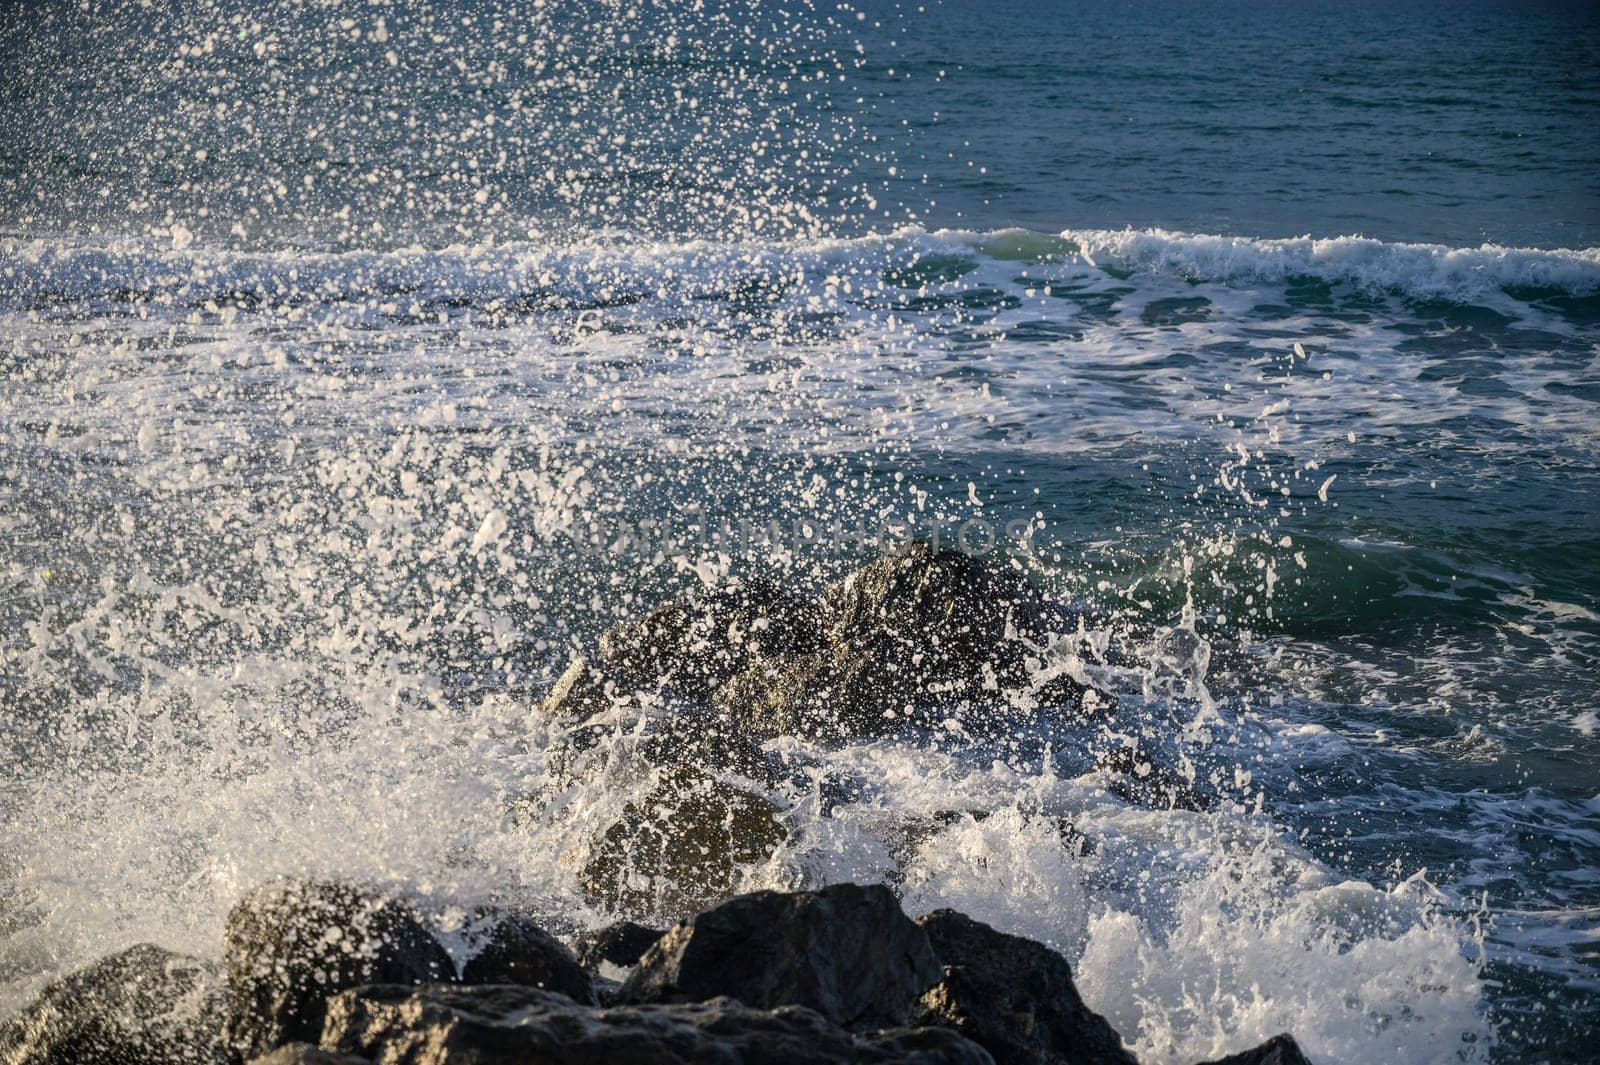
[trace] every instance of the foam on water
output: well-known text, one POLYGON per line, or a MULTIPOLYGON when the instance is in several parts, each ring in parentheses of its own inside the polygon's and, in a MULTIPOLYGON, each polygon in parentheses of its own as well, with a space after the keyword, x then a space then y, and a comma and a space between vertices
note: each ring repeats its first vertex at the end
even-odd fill
MULTIPOLYGON (((515 901, 563 932, 608 919, 579 881, 597 836, 652 784, 626 758, 640 717, 682 707, 634 706, 576 782, 561 771, 562 728, 534 708, 571 651, 670 594, 731 575, 768 574, 814 592, 909 527, 1026 521, 1036 550, 1008 559, 1087 616, 1049 652, 1120 697, 1105 727, 1075 730, 1045 717, 998 743, 948 728, 830 751, 787 740, 768 745, 794 772, 770 793, 788 834, 769 858, 734 870, 737 889, 888 880, 914 913, 949 905, 1065 952, 1085 995, 1148 1061, 1212 1058, 1290 1030, 1317 1062, 1514 1060, 1581 1042, 1600 926, 1593 672, 1600 659, 1593 516, 1600 250, 1392 243, 1352 236, 1271 240, 1146 229, 937 229, 884 190, 905 184, 871 121, 901 122, 859 42, 865 12, 743 3, 542 5, 505 1, 346 13, 336 5, 197 4, 191 12, 53 9, 0 30, 34 46, 34 77, 76 108, 30 88, 0 123, 21 162, 0 158, 0 533, 0 1015, 73 967, 140 940, 214 958, 226 909, 256 881, 281 873, 368 879, 419 899, 449 932, 482 900, 515 901), (1128 745, 1154 752, 1217 802, 1208 812, 1148 810, 1117 797, 1092 754, 1128 745), (710 543, 705 528, 735 522, 869 529, 876 543, 710 543)), ((673 885, 639 883, 635 916, 673 916, 673 885)))

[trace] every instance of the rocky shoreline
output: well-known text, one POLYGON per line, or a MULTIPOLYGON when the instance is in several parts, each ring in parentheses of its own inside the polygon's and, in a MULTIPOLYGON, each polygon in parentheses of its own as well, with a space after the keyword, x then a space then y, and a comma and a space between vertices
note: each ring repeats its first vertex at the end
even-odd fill
MULTIPOLYGON (((1066 959, 1044 945, 997 931, 950 909, 909 919, 890 886, 837 884, 814 891, 737 893, 738 870, 771 855, 789 833, 779 798, 787 783, 816 769, 778 756, 764 741, 788 737, 827 747, 921 728, 957 739, 998 736, 1043 715, 1093 722, 1115 705, 1094 683, 1097 649, 1083 646, 1083 619, 1040 595, 1021 573, 918 543, 864 566, 811 602, 769 582, 734 582, 687 596, 606 633, 591 653, 577 656, 537 710, 550 735, 551 793, 519 797, 509 818, 548 818, 560 788, 596 786, 632 796, 571 861, 589 907, 616 915, 660 914, 675 922, 665 931, 625 921, 563 941, 514 910, 475 910, 454 958, 413 904, 351 883, 287 879, 265 884, 235 904, 226 921, 220 965, 140 944, 50 985, 33 1005, 0 1026, 0 1065, 223 1065, 307 1063, 749 1062, 1137 1065, 1115 1030, 1081 1001, 1066 959)), ((1097 756, 1106 788, 1128 802, 1160 809, 1202 809, 1209 800, 1195 782, 1138 750, 1119 746, 1097 756)), ((1292 1065, 1306 1060, 1287 1034, 1226 1060, 1231 1065, 1292 1065)), ((811 774, 818 799, 848 801, 854 782, 811 774)), ((1054 826, 1063 847, 1077 854, 1094 844, 1063 821, 1054 826)), ((906 849, 941 823, 901 825, 906 849)), ((950 810, 947 817, 984 819, 989 810, 950 810)))
MULTIPOLYGON (((540 1065, 544 1063, 814 1063, 818 1065, 1137 1065, 1110 1024, 1081 1002, 1067 960, 1041 944, 1002 933, 949 909, 910 920, 888 887, 841 884, 806 892, 740 895, 660 932, 627 922, 579 936, 576 953, 521 914, 484 911, 467 962, 458 968, 418 913, 402 901, 343 883, 285 880, 263 886, 238 903, 228 917, 222 966, 140 944, 52 984, 24 1013, 0 1025, 0 1061, 8 1065, 436 1065, 540 1065)), ((1302 1065, 1307 1060, 1285 1034, 1224 1061, 1229 1065, 1302 1065)))

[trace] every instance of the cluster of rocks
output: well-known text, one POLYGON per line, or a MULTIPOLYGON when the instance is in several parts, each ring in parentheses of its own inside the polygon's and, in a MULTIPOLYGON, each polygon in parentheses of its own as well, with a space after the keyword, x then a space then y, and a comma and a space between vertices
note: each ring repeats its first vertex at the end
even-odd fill
MULTIPOLYGON (((282 881, 260 888, 237 904, 227 920, 222 967, 143 944, 96 963, 48 988, 30 1008, 0 1026, 2 1065, 400 1065, 584 1063, 873 1063, 879 1065, 1137 1065, 1114 1029, 1081 1001, 1065 959, 1039 943, 1004 934, 949 909, 910 920, 886 886, 835 885, 813 892, 744 894, 661 931, 624 923, 578 937, 576 953, 523 915, 485 912, 471 954, 459 968, 414 910, 397 900, 337 882, 282 881)), ((1231 1065, 1303 1065, 1305 1060, 1291 1037, 1283 1036, 1226 1060, 1231 1065)))
MULTIPOLYGON (((603 634, 593 652, 576 656, 543 701, 542 713, 565 730, 552 751, 552 793, 585 778, 646 780, 646 785, 582 855, 579 880, 590 902, 613 910, 687 913, 731 894, 740 868, 768 859, 789 835, 774 793, 796 778, 794 770, 763 751, 762 742, 781 736, 828 744, 883 736, 921 725, 974 738, 1002 736, 1043 711, 1058 719, 1097 719, 1115 704, 1092 685, 1073 649, 1079 616, 1042 596, 1021 572, 917 541, 856 571, 811 602, 765 580, 736 581, 675 600, 603 634)), ((1176 773, 1134 750, 1107 751, 1100 764, 1110 789, 1132 803, 1198 809, 1205 801, 1176 773)))
POLYGON ((1020 712, 1046 705, 1063 713, 1093 713, 1110 702, 1065 662, 1051 662, 1048 650, 1052 637, 1076 627, 1066 610, 1044 598, 1020 572, 918 541, 855 571, 812 602, 765 580, 738 581, 676 600, 602 635, 595 658, 577 656, 544 702, 546 712, 561 718, 588 719, 643 692, 669 692, 682 700, 714 706, 753 738, 796 736, 827 741, 882 736, 919 721, 955 721, 974 734, 1005 727, 1020 712))

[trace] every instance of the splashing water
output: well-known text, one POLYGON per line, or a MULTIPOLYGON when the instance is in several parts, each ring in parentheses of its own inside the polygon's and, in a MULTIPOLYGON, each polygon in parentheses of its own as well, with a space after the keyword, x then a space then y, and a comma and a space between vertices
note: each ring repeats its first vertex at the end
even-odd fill
MULTIPOLYGON (((1172 231, 930 229, 894 171, 897 112, 881 83, 916 19, 798 3, 593 3, 107 6, 3 17, 9 107, 0 118, 0 566, 0 1014, 22 1006, 49 978, 137 940, 214 957, 227 907, 276 872, 370 879, 424 899, 445 920, 483 899, 511 899, 565 928, 609 918, 579 881, 595 839, 650 783, 617 771, 570 780, 558 766, 562 728, 535 708, 571 651, 672 594, 733 575, 769 574, 814 592, 873 553, 821 531, 1027 527, 1033 550, 1004 555, 1088 619, 1053 652, 1119 698, 1102 727, 1039 721, 998 741, 925 733, 830 750, 786 738, 770 746, 806 771, 771 788, 783 843, 732 870, 736 889, 887 879, 914 913, 947 905, 1065 952, 1085 996, 1147 1061, 1198 1061, 1292 1031, 1317 1062, 1512 1059, 1582 1030, 1549 1014, 1598 990, 1595 937, 1592 671, 1600 646, 1592 506, 1600 256, 1595 251, 1196 236, 1172 231), (1146 809, 1113 793, 1091 752, 1106 745, 1151 751, 1218 801, 1207 811, 1146 809), (717 541, 706 531, 737 524, 812 535, 717 541)), ((660 892, 634 907, 640 918, 670 915, 660 892)))

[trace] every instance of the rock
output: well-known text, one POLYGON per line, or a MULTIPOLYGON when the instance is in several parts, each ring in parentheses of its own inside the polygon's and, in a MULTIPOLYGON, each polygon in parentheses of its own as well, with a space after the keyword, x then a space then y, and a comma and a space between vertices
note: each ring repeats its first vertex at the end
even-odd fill
POLYGON ((365 983, 417 983, 453 979, 455 970, 450 958, 410 911, 399 903, 342 883, 285 880, 264 885, 240 901, 229 914, 223 934, 229 994, 227 1033, 230 1044, 247 1059, 293 1041, 316 1041, 321 1034, 328 995, 365 983))
POLYGON ((887 887, 840 884, 812 892, 781 893, 766 891, 740 896, 677 925, 648 950, 621 989, 619 1002, 691 1002, 728 994, 754 1007, 804 1006, 843 1026, 881 1026, 903 1024, 911 1014, 920 994, 939 980, 940 970, 924 933, 908 919, 887 887))
POLYGON ((1196 811, 1208 809, 1210 804, 1185 778, 1172 768, 1134 748, 1119 747, 1097 757, 1096 768, 1107 778, 1107 790, 1128 802, 1157 809, 1178 809, 1196 811))
POLYGON ((481 947, 463 966, 460 980, 466 984, 513 984, 534 987, 566 995, 579 1003, 597 1004, 598 1000, 589 976, 565 946, 530 919, 520 915, 503 915, 486 933, 473 937, 481 947))
POLYGON ((999 1065, 1137 1065, 1107 1021, 1084 1004, 1073 983, 1068 961, 1040 943, 999 932, 952 910, 938 910, 918 920, 944 967, 943 980, 921 997, 920 1025, 946 1025, 987 1049, 999 1065))
POLYGON ((811 650, 821 643, 814 607, 767 579, 735 581, 711 591, 698 591, 657 608, 642 619, 613 628, 600 638, 600 656, 606 670, 641 686, 664 683, 684 698, 705 702, 721 684, 760 662, 781 660, 811 650))
POLYGON ((1277 1035, 1259 1046, 1214 1061, 1206 1062, 1200 1065, 1311 1065, 1291 1035, 1285 1033, 1277 1035))
POLYGON ((252 1060, 248 1065, 372 1065, 370 1059, 328 1051, 302 1041, 285 1045, 252 1060))
POLYGON ((77 1065, 90 1062, 100 1065, 222 1065, 230 1060, 223 1043, 222 1018, 225 988, 213 965, 143 943, 100 960, 47 986, 36 1000, 16 1016, 0 1024, 0 1060, 9 1065, 77 1065))
POLYGON ((630 968, 636 965, 644 953, 663 935, 663 931, 630 921, 620 921, 602 928, 581 933, 576 944, 577 961, 587 970, 598 971, 603 963, 623 968, 630 968))
POLYGON ((1056 667, 1051 671, 1030 644, 1065 626, 1065 614, 1040 596, 1022 574, 916 541, 903 552, 879 559, 826 590, 821 603, 824 643, 809 653, 758 662, 715 692, 716 704, 747 719, 760 735, 799 735, 830 740, 895 732, 917 718, 940 721, 953 716, 971 732, 990 732, 1006 726, 1016 709, 1048 705, 1086 713, 1104 697, 1078 683, 1056 667))
POLYGON ((547 694, 541 705, 541 712, 548 716, 584 720, 610 708, 613 702, 627 694, 617 690, 615 682, 611 680, 585 656, 579 655, 574 657, 547 694))
POLYGON ((619 820, 613 823, 597 842, 580 872, 580 884, 590 902, 610 910, 687 914, 728 897, 737 887, 740 867, 767 860, 788 836, 776 806, 762 795, 688 765, 664 766, 656 783, 642 800, 626 804, 619 820))
POLYGON ((981 1049, 951 1033, 890 1032, 873 1039, 855 1038, 808 1009, 789 1007, 770 1011, 751 1009, 727 997, 693 1004, 656 1004, 597 1009, 580 1006, 562 996, 525 987, 415 987, 376 985, 342 992, 330 1004, 323 1045, 392 1065, 439 1065, 456 1060, 481 1065, 670 1065, 709 1062, 742 1063, 746 1065, 987 1065, 991 1060, 981 1049))

